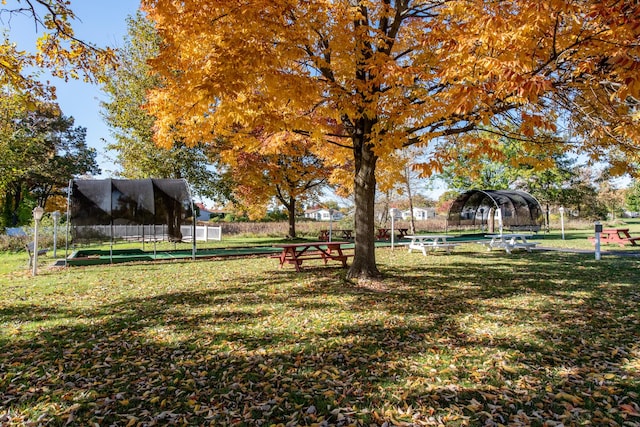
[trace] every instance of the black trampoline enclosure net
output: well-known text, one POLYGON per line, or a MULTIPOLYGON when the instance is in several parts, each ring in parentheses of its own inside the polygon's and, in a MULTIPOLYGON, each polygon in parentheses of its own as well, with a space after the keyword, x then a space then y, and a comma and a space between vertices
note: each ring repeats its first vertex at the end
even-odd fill
POLYGON ((73 241, 99 241, 123 239, 127 240, 182 241, 181 228, 192 222, 194 210, 188 185, 185 179, 117 179, 87 180, 80 179, 69 181, 69 212, 71 237, 73 241))
POLYGON ((524 230, 539 231, 544 224, 544 216, 541 206, 535 197, 524 191, 506 190, 470 190, 458 196, 449 209, 447 223, 447 228, 476 228, 524 230))

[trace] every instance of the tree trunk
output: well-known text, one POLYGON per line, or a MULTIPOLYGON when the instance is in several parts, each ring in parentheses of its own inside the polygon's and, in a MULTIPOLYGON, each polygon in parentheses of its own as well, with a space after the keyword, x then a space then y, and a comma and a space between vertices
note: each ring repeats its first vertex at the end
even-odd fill
POLYGON ((493 234, 495 233, 495 208, 490 208, 488 213, 487 224, 488 229, 488 233, 493 234))
POLYGON ((548 203, 545 204, 545 209, 546 227, 546 232, 549 233, 550 229, 550 207, 548 203))
POLYGON ((11 205, 10 200, 11 202, 11 195, 7 190, 4 195, 4 202, 2 205, 2 219, 0 222, 0 228, 8 227, 11 226, 12 212, 11 205))
POLYGON ((23 194, 22 190, 23 188, 22 183, 14 183, 9 187, 13 187, 12 199, 11 204, 11 215, 10 226, 13 227, 20 225, 20 218, 19 214, 21 203, 22 205, 23 194))
POLYGON ((292 239, 296 238, 295 214, 296 202, 295 198, 290 198, 288 203, 286 207, 288 211, 288 221, 289 225, 288 238, 292 239))
POLYGON ((355 207, 355 253, 353 261, 347 276, 349 278, 372 278, 381 276, 376 264, 375 255, 375 235, 374 231, 375 217, 374 207, 376 182, 375 177, 375 170, 377 159, 370 146, 362 137, 354 138, 355 181, 354 185, 355 207))
POLYGON ((410 217, 410 231, 411 235, 416 234, 415 227, 414 209, 412 192, 410 178, 410 168, 407 166, 405 169, 405 177, 406 181, 405 181, 409 203, 410 217))
MULTIPOLYGON (((174 199, 164 198, 167 208, 166 216, 168 240, 171 242, 181 242, 183 237, 181 231, 181 217, 180 213, 182 208, 181 203, 174 199)), ((191 237, 195 240, 196 236, 195 235, 191 237)))

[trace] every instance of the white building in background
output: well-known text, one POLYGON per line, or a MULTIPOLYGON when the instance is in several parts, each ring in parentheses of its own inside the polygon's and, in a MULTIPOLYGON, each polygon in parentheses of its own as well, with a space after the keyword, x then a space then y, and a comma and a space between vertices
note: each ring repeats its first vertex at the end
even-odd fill
POLYGON ((340 211, 336 210, 332 210, 325 208, 315 208, 313 209, 306 210, 304 214, 305 218, 313 219, 317 221, 331 221, 329 220, 337 221, 341 220, 344 216, 340 211), (330 217, 332 213, 332 218, 330 217))
POLYGON ((197 221, 205 222, 210 221, 218 221, 224 218, 227 212, 219 208, 210 208, 206 207, 203 203, 195 203, 195 207, 196 207, 198 211, 198 215, 196 218, 197 221))
MULTIPOLYGON (((431 218, 435 218, 436 216, 435 208, 428 207, 426 208, 419 208, 413 207, 413 216, 415 220, 425 220, 431 218)), ((402 220, 411 220, 411 210, 407 210, 402 212, 402 220)))
POLYGON ((210 220, 212 215, 212 211, 205 207, 205 205, 201 203, 195 203, 195 207, 196 207, 198 211, 198 215, 196 219, 198 221, 208 221, 210 220))
POLYGON ((390 208, 389 212, 390 214, 390 216, 392 216, 394 220, 399 220, 404 219, 403 214, 403 213, 400 209, 396 208, 390 208))

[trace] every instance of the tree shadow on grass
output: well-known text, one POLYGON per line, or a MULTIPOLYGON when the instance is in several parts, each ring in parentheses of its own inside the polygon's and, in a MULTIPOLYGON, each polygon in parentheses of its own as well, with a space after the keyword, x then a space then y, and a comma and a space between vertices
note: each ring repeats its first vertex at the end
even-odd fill
POLYGON ((69 319, 68 323, 29 331, 23 339, 18 335, 0 341, 0 423, 19 425, 28 421, 51 425, 98 423, 102 425, 152 424, 255 425, 285 423, 305 425, 325 421, 330 425, 381 425, 385 422, 403 421, 415 425, 432 423, 484 425, 493 423, 542 425, 551 421, 568 425, 584 422, 618 424, 635 420, 626 404, 637 401, 640 380, 637 373, 639 321, 637 261, 621 260, 613 266, 572 255, 529 254, 508 258, 492 253, 493 264, 475 263, 462 254, 439 266, 429 258, 413 265, 384 265, 384 287, 373 289, 347 282, 342 269, 310 268, 302 274, 286 271, 252 276, 242 283, 208 283, 191 291, 171 292, 107 302, 89 310, 60 307, 9 306, 0 315, 18 322, 37 322, 52 317, 69 319), (592 278, 607 277, 607 284, 592 278))

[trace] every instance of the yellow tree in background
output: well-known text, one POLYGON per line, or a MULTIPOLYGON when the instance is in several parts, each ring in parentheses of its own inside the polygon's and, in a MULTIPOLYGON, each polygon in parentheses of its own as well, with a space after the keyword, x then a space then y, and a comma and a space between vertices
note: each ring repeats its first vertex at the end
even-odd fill
POLYGON ((426 174, 439 169, 448 162, 447 151, 438 145, 444 135, 463 134, 478 147, 478 155, 483 154, 488 131, 519 139, 530 152, 544 152, 545 136, 564 123, 572 123, 572 138, 566 145, 567 150, 581 148, 597 160, 609 160, 609 152, 616 152, 614 169, 621 173, 637 157, 638 131, 640 5, 634 1, 606 1, 516 0, 508 2, 473 0, 247 0, 240 2, 221 0, 142 0, 142 6, 154 22, 165 44, 153 65, 164 85, 151 96, 150 110, 157 116, 156 137, 159 143, 168 143, 178 135, 190 143, 224 137, 241 152, 258 146, 253 130, 259 128, 270 133, 286 131, 306 136, 324 147, 327 161, 344 165, 345 157, 353 168, 351 175, 355 204, 356 250, 348 276, 366 278, 380 275, 375 262, 374 215, 376 169, 391 169, 395 151, 414 145, 430 156, 421 168, 426 174))
POLYGON ((220 159, 230 167, 231 179, 234 183, 234 195, 236 200, 248 213, 251 219, 263 218, 274 198, 286 208, 289 226, 288 238, 296 238, 296 214, 302 203, 318 196, 321 190, 326 187, 333 168, 325 165, 321 157, 314 152, 317 147, 309 138, 290 132, 282 132, 274 135, 259 134, 260 145, 252 150, 239 150, 233 146, 221 151, 220 159))

